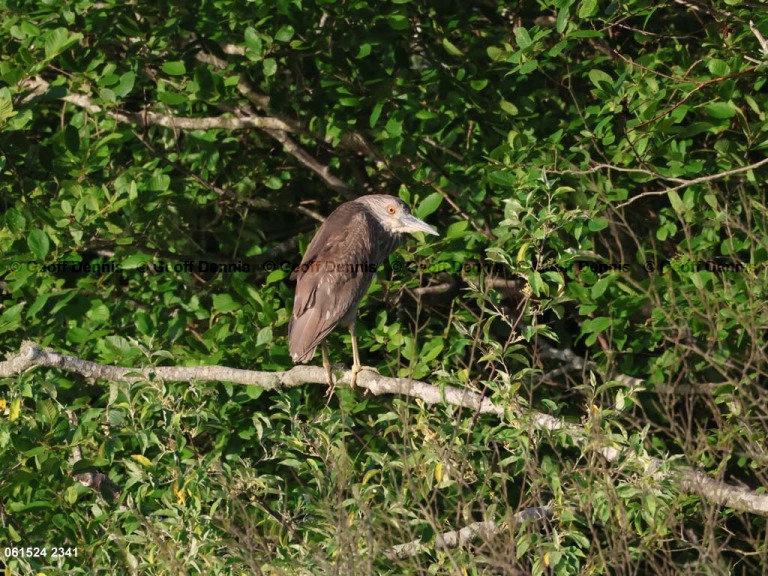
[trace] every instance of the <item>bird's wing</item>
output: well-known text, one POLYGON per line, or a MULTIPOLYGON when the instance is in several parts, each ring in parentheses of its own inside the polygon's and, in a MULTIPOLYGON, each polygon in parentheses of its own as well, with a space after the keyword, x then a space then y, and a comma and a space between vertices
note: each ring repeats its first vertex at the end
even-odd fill
POLYGON ((365 215, 356 210, 347 212, 335 212, 327 219, 310 244, 300 266, 292 275, 297 281, 293 312, 289 325, 289 346, 292 359, 296 362, 305 362, 312 358, 315 349, 333 328, 354 308, 369 286, 373 273, 368 261, 371 250, 370 234, 365 215))

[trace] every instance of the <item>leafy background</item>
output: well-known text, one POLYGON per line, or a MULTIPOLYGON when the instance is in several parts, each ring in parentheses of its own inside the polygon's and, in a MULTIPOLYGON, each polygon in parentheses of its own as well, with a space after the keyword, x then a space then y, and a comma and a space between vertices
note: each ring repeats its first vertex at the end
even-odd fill
MULTIPOLYGON (((329 399, 320 385, 271 392, 225 382, 95 381, 54 369, 33 369, 0 380, 0 546, 76 546, 76 557, 7 559, 15 573, 363 574, 380 573, 520 574, 767 573, 766 516, 732 509, 689 493, 670 471, 691 464, 716 479, 757 490, 768 485, 766 474, 766 174, 768 137, 765 47, 749 25, 768 36, 768 19, 760 2, 559 0, 531 2, 301 1, 132 2, 52 1, 5 3, 0 9, 0 242, 0 331, 4 353, 13 354, 25 339, 91 361, 128 367, 220 365, 271 372, 291 368, 285 337, 293 297, 289 274, 322 217, 343 201, 371 192, 395 193, 441 231, 441 237, 407 242, 389 261, 363 303, 358 331, 364 362, 390 374, 480 391, 499 405, 546 413, 583 426, 594 446, 583 447, 570 434, 537 432, 523 419, 501 419, 400 396, 372 396, 339 387, 329 399), (480 520, 494 521, 500 532, 461 549, 435 549, 435 535, 480 520), (95 469, 123 491, 117 501, 83 486, 72 475, 95 469), (418 538, 425 548, 414 557, 391 560, 385 551, 418 538), (553 514, 546 522, 515 522, 515 513, 547 506, 553 514), (594 448, 612 445, 638 457, 607 462, 594 448), (650 455, 664 460, 659 473, 637 463, 650 455)), ((341 331, 329 337, 333 361, 349 363, 349 337, 341 331)))

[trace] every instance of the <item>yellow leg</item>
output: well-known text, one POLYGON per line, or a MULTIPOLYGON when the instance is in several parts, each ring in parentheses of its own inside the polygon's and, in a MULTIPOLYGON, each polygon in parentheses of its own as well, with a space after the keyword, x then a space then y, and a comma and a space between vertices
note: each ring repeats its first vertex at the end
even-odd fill
POLYGON ((359 356, 359 352, 358 345, 355 332, 355 322, 353 321, 349 327, 351 338, 353 356, 352 375, 352 380, 351 384, 353 388, 356 386, 356 381, 358 373, 360 372, 362 368, 359 356))
POLYGON ((331 394, 334 386, 333 374, 332 369, 332 365, 330 362, 326 343, 323 340, 321 343, 321 350, 322 354, 323 366, 325 368, 327 376, 327 384, 331 387, 328 392, 328 396, 331 394))
POLYGON ((379 372, 376 368, 368 366, 363 366, 360 361, 359 350, 355 332, 355 325, 353 322, 349 327, 351 338, 353 355, 352 376, 351 386, 356 388, 357 376, 361 371, 366 370, 377 373, 379 372))

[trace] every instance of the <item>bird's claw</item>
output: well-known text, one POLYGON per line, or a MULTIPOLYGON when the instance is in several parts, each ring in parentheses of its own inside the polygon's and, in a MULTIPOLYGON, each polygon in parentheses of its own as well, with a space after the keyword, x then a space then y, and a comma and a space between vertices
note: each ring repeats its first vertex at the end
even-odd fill
POLYGON ((332 396, 334 391, 335 391, 337 379, 334 378, 334 371, 339 372, 345 370, 345 365, 338 363, 340 364, 329 364, 325 366, 326 370, 326 383, 328 384, 328 388, 325 395, 329 398, 332 396))

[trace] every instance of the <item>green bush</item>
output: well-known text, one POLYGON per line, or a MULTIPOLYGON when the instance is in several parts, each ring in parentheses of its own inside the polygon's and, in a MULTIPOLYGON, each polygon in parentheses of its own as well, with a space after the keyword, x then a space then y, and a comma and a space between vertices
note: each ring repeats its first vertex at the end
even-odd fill
MULTIPOLYGON (((0 550, 13 573, 245 574, 401 573, 508 574, 766 573, 766 405, 768 98, 766 75, 768 16, 739 2, 463 2, 371 1, 171 3, 165 2, 6 2, 0 22, 0 335, 9 358, 27 341, 91 362, 131 368, 138 379, 105 378, 52 366, 0 369, 0 550), (402 394, 372 395, 338 386, 328 398, 322 385, 275 389, 194 378, 181 382, 152 377, 160 367, 214 365, 276 373, 292 368, 285 337, 293 298, 289 276, 322 217, 342 202, 371 191, 398 195, 441 232, 441 237, 407 241, 389 260, 361 305, 358 332, 364 362, 386 375, 421 380, 447 394, 454 387, 487 396, 499 415, 402 394), (440 547, 440 536, 484 520, 495 526, 461 547, 440 547), (693 468, 721 486, 747 489, 731 500, 690 479, 693 468), (394 547, 419 540, 418 554, 392 554, 394 547), (85 484, 96 473, 103 481, 96 490, 85 484)), ((350 364, 349 336, 341 330, 329 336, 332 361, 350 364)))

